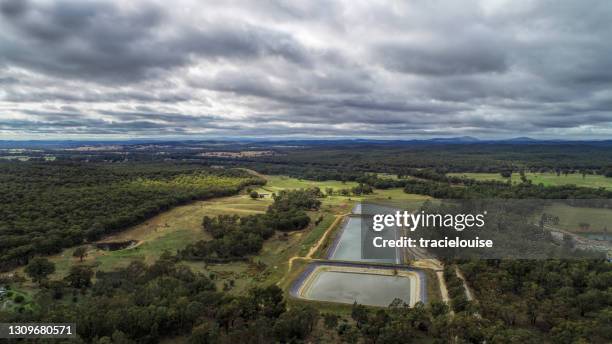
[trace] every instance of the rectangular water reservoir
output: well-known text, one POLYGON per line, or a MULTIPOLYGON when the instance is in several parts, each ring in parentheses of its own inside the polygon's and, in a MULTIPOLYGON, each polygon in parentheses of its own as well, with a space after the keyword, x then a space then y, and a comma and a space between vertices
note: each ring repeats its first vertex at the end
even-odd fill
POLYGON ((326 271, 320 272, 303 297, 314 300, 347 303, 354 303, 355 301, 360 304, 376 306, 388 306, 395 298, 399 298, 406 303, 410 303, 410 279, 406 277, 377 275, 375 274, 326 271))
POLYGON ((377 267, 362 265, 355 265, 343 263, 312 264, 307 270, 294 284, 291 291, 292 296, 309 300, 344 303, 351 304, 355 302, 365 305, 386 307, 397 298, 412 306, 419 301, 425 302, 424 278, 421 272, 405 269, 396 269, 385 267, 377 267))
POLYGON ((362 228, 362 218, 359 216, 349 216, 345 221, 340 229, 337 237, 328 253, 328 259, 333 260, 364 262, 393 263, 399 264, 401 259, 399 249, 390 248, 386 248, 382 251, 378 253, 377 258, 363 258, 362 249, 362 240, 372 240, 372 235, 382 235, 387 239, 395 239, 395 231, 388 231, 381 234, 377 234, 370 231, 367 231, 362 228))

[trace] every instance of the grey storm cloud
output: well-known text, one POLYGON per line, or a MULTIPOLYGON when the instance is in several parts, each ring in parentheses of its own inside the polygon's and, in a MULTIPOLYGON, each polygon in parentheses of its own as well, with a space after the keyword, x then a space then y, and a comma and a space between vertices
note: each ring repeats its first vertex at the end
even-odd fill
POLYGON ((375 2, 314 0, 301 2, 274 0, 252 1, 140 0, 130 1, 108 0, 0 0, 0 137, 133 136, 360 136, 407 138, 446 135, 558 137, 564 135, 581 138, 606 138, 612 135, 612 18, 612 4, 608 1, 512 1, 496 0, 375 2))
POLYGON ((49 73, 85 79, 94 78, 116 82, 127 82, 146 77, 147 73, 188 64, 193 56, 213 58, 255 58, 267 55, 279 56, 295 62, 307 64, 308 57, 290 35, 243 23, 205 24, 203 28, 184 25, 170 22, 160 6, 149 4, 122 11, 117 5, 105 2, 87 2, 76 0, 61 0, 38 6, 28 0, 18 0, 19 6, 13 0, 4 3, 0 10, 15 36, 2 39, 3 53, 2 59, 9 63, 49 73), (33 49, 41 54, 32 54, 33 49), (232 29, 227 27, 236 24, 232 29))
POLYGON ((423 42, 413 43, 394 42, 374 47, 379 59, 385 67, 395 71, 413 74, 420 74, 428 76, 442 76, 484 73, 501 73, 506 71, 508 67, 507 47, 500 44, 492 37, 483 40, 477 35, 457 38, 455 34, 453 39, 443 38, 437 38, 423 42))

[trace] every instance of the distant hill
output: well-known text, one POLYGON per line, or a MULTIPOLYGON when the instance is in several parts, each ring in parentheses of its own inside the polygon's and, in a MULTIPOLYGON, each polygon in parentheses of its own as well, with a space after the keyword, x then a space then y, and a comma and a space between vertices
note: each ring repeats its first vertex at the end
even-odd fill
POLYGON ((518 137, 514 138, 508 139, 502 141, 509 142, 521 143, 534 142, 538 142, 539 140, 528 137, 518 137))
POLYGON ((177 139, 165 139, 100 140, 0 140, 0 149, 13 149, 17 148, 32 149, 61 149, 88 146, 110 145, 135 146, 152 144, 177 147, 186 146, 215 146, 219 148, 230 146, 239 149, 245 146, 253 147, 290 146, 312 147, 333 145, 344 146, 362 145, 383 146, 401 146, 452 145, 456 144, 461 145, 489 145, 493 144, 512 145, 573 145, 612 146, 612 140, 564 140, 536 139, 529 137, 518 137, 507 139, 481 139, 470 136, 459 136, 457 137, 444 137, 424 139, 372 139, 364 138, 348 139, 344 138, 314 139, 254 139, 250 138, 244 139, 232 138, 224 139, 191 139, 187 140, 177 139))
POLYGON ((441 138, 436 138, 425 140, 421 140, 424 141, 440 143, 473 143, 478 142, 481 140, 479 139, 474 137, 468 136, 460 136, 462 137, 441 138))

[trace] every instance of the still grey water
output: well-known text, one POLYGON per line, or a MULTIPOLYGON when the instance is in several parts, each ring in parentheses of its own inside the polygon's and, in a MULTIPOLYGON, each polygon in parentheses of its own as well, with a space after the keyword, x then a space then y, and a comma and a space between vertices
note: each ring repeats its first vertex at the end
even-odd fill
POLYGON ((402 299, 405 303, 410 303, 410 278, 398 276, 390 276, 359 273, 328 271, 322 271, 306 292, 305 297, 311 299, 322 301, 326 301, 346 303, 352 303, 356 301, 360 304, 376 306, 387 306, 396 298, 402 299))
MULTIPOLYGON (((377 254, 375 258, 363 258, 362 251, 362 240, 372 241, 370 235, 376 235, 371 232, 362 231, 362 218, 358 216, 351 216, 343 225, 339 240, 329 259, 334 260, 389 263, 398 263, 398 255, 395 249, 385 249, 377 254), (364 232, 367 237, 362 239, 364 232)), ((379 234, 386 238, 392 239, 395 235, 395 231, 386 231, 385 233, 379 234)))

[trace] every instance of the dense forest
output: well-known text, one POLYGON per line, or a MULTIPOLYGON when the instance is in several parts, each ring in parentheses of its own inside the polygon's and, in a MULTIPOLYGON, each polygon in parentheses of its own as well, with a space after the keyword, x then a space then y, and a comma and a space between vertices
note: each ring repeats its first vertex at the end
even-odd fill
POLYGON ((77 245, 85 240, 90 241, 95 240, 106 234, 126 228, 173 206, 194 200, 235 194, 245 185, 265 182, 242 170, 215 169, 186 164, 130 164, 34 163, 0 162, 0 268, 5 269, 21 264, 26 264, 32 255, 45 255, 59 252, 63 248, 77 245))
POLYGON ((492 172, 513 171, 554 172, 558 170, 572 172, 586 171, 604 175, 612 175, 612 148, 610 143, 587 142, 579 143, 564 142, 552 143, 514 144, 510 143, 466 144, 422 144, 397 142, 393 143, 351 143, 337 144, 331 142, 327 145, 306 146, 299 149, 279 149, 277 155, 252 158, 217 159, 216 163, 241 164, 248 165, 257 170, 277 174, 287 174, 299 177, 318 180, 327 178, 339 180, 362 172, 378 172, 404 174, 411 169, 432 169, 440 173, 459 172, 492 172))
POLYGON ((276 286, 254 287, 239 297, 217 290, 210 277, 192 271, 167 252, 150 267, 137 260, 128 266, 111 272, 97 272, 95 282, 91 270, 83 266, 75 265, 64 280, 47 282, 43 280, 37 299, 38 307, 29 312, 0 312, 0 322, 76 322, 78 338, 69 342, 108 343, 156 343, 163 339, 182 337, 189 343, 297 343, 310 342, 381 343, 394 344, 432 342, 448 343, 459 337, 465 342, 474 343, 497 338, 506 334, 512 334, 510 343, 538 343, 537 338, 528 333, 494 326, 486 320, 475 318, 466 313, 451 316, 447 305, 436 300, 427 305, 418 302, 412 309, 398 299, 387 308, 373 309, 355 304, 349 317, 323 312, 312 306, 299 304, 288 307, 282 290, 276 286))
MULTIPOLYGON (((563 141, 503 142, 467 142, 461 143, 417 141, 330 141, 233 142, 229 141, 198 141, 146 143, 134 144, 126 143, 108 146, 100 144, 81 151, 74 149, 77 143, 72 143, 64 149, 51 145, 41 147, 26 154, 33 160, 43 160, 49 156, 60 161, 85 162, 121 162, 126 161, 143 162, 185 161, 211 165, 238 165, 248 167, 266 174, 280 174, 315 180, 341 180, 367 172, 377 172, 404 174, 410 169, 431 169, 443 174, 454 172, 501 172, 514 171, 581 173, 598 174, 612 177, 612 141, 585 141, 581 142, 563 141), (259 156, 237 155, 206 155, 211 152, 238 153, 246 150, 253 151, 273 152, 259 156)), ((5 153, 6 157, 23 155, 23 152, 5 153)))
POLYGON ((44 284, 38 296, 38 306, 33 312, 15 313, 0 312, 0 322, 69 322, 76 323, 78 339, 70 342, 107 343, 156 343, 161 339, 181 335, 189 337, 189 343, 254 343, 289 342, 305 338, 309 334, 318 318, 318 311, 311 307, 295 307, 287 309, 281 289, 275 286, 251 289, 245 296, 233 296, 216 290, 215 285, 208 276, 192 272, 189 268, 179 264, 171 255, 166 254, 150 267, 135 260, 128 267, 111 272, 98 272, 94 283, 91 274, 78 273, 80 277, 44 284))
POLYGON ((543 261, 525 260, 472 260, 458 262, 469 284, 475 292, 478 303, 473 309, 477 309, 482 317, 500 329, 520 328, 527 336, 555 343, 611 343, 612 337, 612 265, 604 260, 547 260, 543 261))

